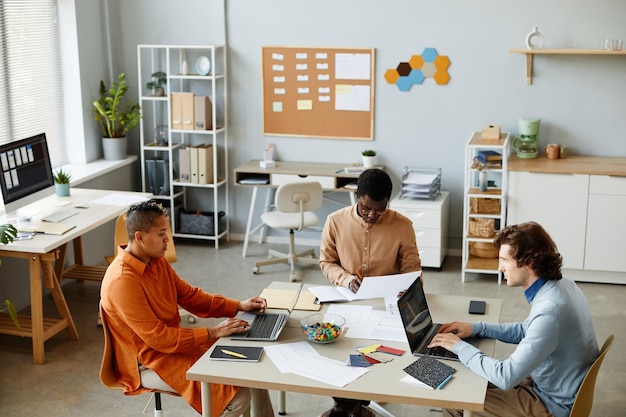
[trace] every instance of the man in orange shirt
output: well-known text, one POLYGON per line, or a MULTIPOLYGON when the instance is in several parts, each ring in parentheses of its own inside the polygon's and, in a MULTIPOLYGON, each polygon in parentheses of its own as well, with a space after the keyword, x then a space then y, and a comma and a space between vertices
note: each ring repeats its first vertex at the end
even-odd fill
MULTIPOLYGON (((201 413, 201 394, 200 383, 186 380, 186 372, 217 339, 243 330, 249 323, 235 317, 238 311, 265 311, 267 301, 259 296, 240 301, 208 293, 187 283, 178 276, 164 256, 169 238, 166 234, 168 218, 165 209, 159 204, 151 201, 134 205, 128 210, 126 222, 129 239, 128 245, 119 247, 117 256, 108 269, 102 282, 101 301, 103 316, 112 334, 117 378, 125 386, 125 394, 132 395, 145 392, 149 382, 142 380, 141 370, 145 368, 153 370, 169 388, 181 395, 197 412, 201 413), (178 306, 200 317, 230 317, 214 327, 181 328, 178 306)), ((250 389, 226 385, 211 384, 212 415, 223 417, 237 417, 249 407, 250 389)), ((259 393, 262 417, 270 417, 274 415, 268 392, 264 390, 259 393)))

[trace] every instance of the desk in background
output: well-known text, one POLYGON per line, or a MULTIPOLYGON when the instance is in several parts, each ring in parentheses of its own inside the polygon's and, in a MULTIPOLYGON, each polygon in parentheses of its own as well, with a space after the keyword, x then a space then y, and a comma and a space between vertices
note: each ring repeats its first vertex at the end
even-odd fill
MULTIPOLYGON (((407 350, 404 354, 387 363, 371 366, 369 372, 342 388, 337 387, 291 373, 282 374, 265 354, 258 363, 252 363, 209 360, 211 348, 187 371, 187 379, 202 382, 203 416, 211 416, 210 393, 210 383, 228 384, 252 388, 294 392, 317 395, 446 408, 463 409, 466 415, 483 410, 487 384, 486 380, 478 376, 459 362, 444 361, 458 370, 453 379, 443 390, 429 390, 399 381, 405 374, 402 369, 418 358, 408 353, 408 343, 384 341, 385 345, 407 350)), ((464 321, 480 321, 499 322, 503 302, 498 299, 473 297, 487 302, 486 315, 474 316, 467 314, 470 297, 434 294, 427 294, 428 303, 435 322, 464 321)), ((352 339, 343 336, 331 344, 311 344, 321 355, 343 361, 360 346, 365 346, 377 341, 358 339, 352 339)), ((291 343, 306 340, 299 327, 300 319, 311 312, 293 310, 288 324, 277 342, 256 342, 234 341, 227 338, 220 339, 216 344, 244 345, 252 343, 256 345, 268 345, 272 343, 291 343)), ((495 339, 484 339, 479 346, 488 356, 493 354, 495 347, 495 339)), ((371 303, 376 309, 383 309, 383 299, 359 301, 358 304, 371 303)), ((252 417, 259 417, 254 402, 252 417)))
MULTIPOLYGON (((68 243, 73 242, 74 246, 76 263, 82 262, 82 253, 81 236, 90 231, 116 218, 132 204, 140 199, 147 199, 151 194, 143 193, 72 188, 70 198, 73 205, 84 203, 90 207, 83 209, 77 209, 79 213, 62 221, 76 226, 62 235, 36 235, 33 239, 16 241, 4 246, 0 252, 0 257, 8 257, 28 260, 29 268, 31 316, 19 315, 22 331, 18 330, 7 315, 0 315, 0 333, 32 338, 33 352, 33 359, 36 364, 45 364, 44 342, 65 329, 70 339, 79 340, 77 329, 62 291, 61 284, 66 251, 68 243), (43 297, 42 274, 45 287, 49 289, 61 318, 47 318, 43 316, 43 297), (92 201, 111 195, 110 204, 99 204, 92 201)), ((26 207, 26 210, 40 212, 35 218, 54 210, 59 198, 52 195, 26 207)))
MULTIPOLYGON (((250 236, 265 225, 261 224, 252 229, 252 218, 254 214, 258 189, 267 188, 264 210, 268 210, 271 204, 270 198, 271 196, 270 189, 277 188, 281 185, 294 182, 316 181, 320 183, 325 192, 341 192, 350 193, 351 203, 355 204, 356 183, 361 172, 346 173, 343 169, 351 164, 296 162, 276 161, 276 166, 269 168, 260 168, 258 160, 252 160, 234 170, 235 185, 253 187, 244 241, 242 256, 245 257, 250 236)), ((264 229, 260 231, 259 243, 263 243, 264 235, 264 229)))

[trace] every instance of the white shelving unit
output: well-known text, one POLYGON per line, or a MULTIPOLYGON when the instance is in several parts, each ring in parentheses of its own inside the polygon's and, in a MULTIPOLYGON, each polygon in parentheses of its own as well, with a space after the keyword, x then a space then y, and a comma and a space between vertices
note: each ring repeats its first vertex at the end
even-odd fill
POLYGON ((473 132, 465 147, 464 211, 463 226, 463 237, 462 282, 465 282, 466 273, 494 274, 498 276, 498 283, 501 284, 502 274, 498 271, 499 263, 498 257, 490 258, 481 257, 470 253, 470 246, 473 242, 492 243, 495 237, 481 237, 470 234, 469 227, 470 219, 493 219, 496 232, 506 226, 506 218, 508 187, 508 171, 507 166, 509 154, 509 133, 502 133, 499 140, 483 140, 480 132, 473 132), (480 191, 479 180, 480 171, 472 168, 475 156, 482 150, 491 150, 502 154, 502 166, 487 168, 487 176, 489 185, 486 191, 480 191), (475 200, 480 208, 480 202, 495 204, 494 200, 499 202, 499 211, 491 213, 483 213, 472 208, 472 199, 487 199, 485 200, 475 200))
POLYGON ((229 239, 228 174, 228 140, 226 47, 222 45, 152 45, 137 46, 139 97, 142 115, 140 126, 142 183, 143 191, 151 190, 146 181, 146 161, 150 159, 162 160, 167 166, 167 177, 160 179, 153 196, 169 209, 173 236, 214 241, 217 250, 221 238, 229 239), (172 109, 171 96, 173 92, 191 92, 198 96, 208 96, 212 104, 212 130, 172 129, 172 109), (178 174, 180 170, 178 150, 187 146, 212 145, 214 184, 198 184, 181 181, 178 174), (180 233, 179 211, 183 208, 194 212, 198 210, 213 212, 213 235, 180 233), (156 97, 145 86, 152 78, 152 74, 159 71, 165 72, 167 80, 164 97, 156 97), (199 57, 208 57, 212 66, 208 75, 199 75, 195 64, 199 57), (167 126, 167 143, 157 143, 156 134, 157 126, 167 126), (224 212, 224 218, 220 219, 219 212, 224 212), (189 72, 183 74, 185 66, 189 72))

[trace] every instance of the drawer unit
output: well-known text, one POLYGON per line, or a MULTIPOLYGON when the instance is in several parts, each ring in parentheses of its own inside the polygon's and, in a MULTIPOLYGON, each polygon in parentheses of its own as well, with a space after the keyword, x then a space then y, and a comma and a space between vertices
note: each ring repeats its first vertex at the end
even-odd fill
POLYGON ((335 189, 335 177, 327 176, 304 175, 288 174, 280 174, 273 173, 271 176, 271 185, 275 186, 279 186, 284 184, 298 182, 304 182, 315 181, 321 184, 323 189, 335 189))
POLYGON ((416 236, 417 244, 421 261, 423 267, 441 268, 444 259, 448 248, 449 199, 449 192, 443 190, 440 195, 435 200, 401 199, 399 193, 390 203, 388 207, 406 216, 412 221, 416 236))

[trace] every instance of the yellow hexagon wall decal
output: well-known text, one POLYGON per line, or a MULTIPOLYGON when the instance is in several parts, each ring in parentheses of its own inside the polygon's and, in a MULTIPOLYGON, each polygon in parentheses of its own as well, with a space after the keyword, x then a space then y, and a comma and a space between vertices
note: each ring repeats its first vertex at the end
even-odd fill
POLYGON ((387 83, 392 84, 396 83, 399 77, 399 72, 395 69, 388 69, 384 75, 385 80, 386 78, 387 83))
POLYGON ((447 56, 439 55, 436 59, 435 57, 434 63, 435 67, 439 70, 447 70, 447 69, 450 65, 450 61, 448 57, 447 56))
POLYGON ((409 63, 412 69, 421 69, 424 63, 423 57, 420 55, 413 55, 409 61, 409 63))
POLYGON ((450 78, 449 73, 445 70, 438 70, 433 77, 437 85, 445 85, 449 82, 450 78))

